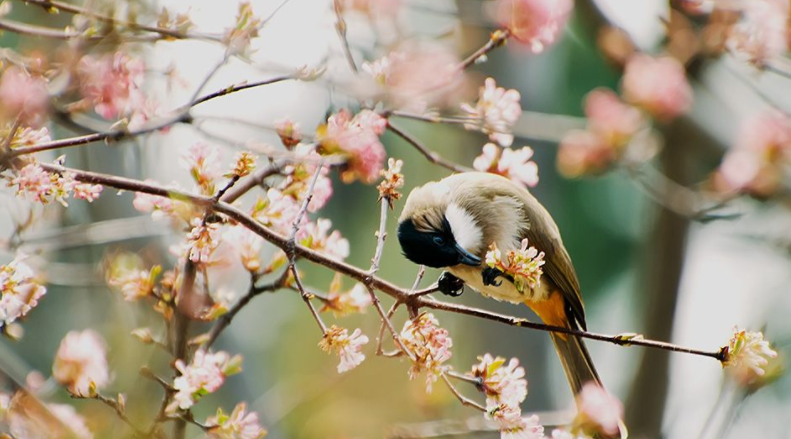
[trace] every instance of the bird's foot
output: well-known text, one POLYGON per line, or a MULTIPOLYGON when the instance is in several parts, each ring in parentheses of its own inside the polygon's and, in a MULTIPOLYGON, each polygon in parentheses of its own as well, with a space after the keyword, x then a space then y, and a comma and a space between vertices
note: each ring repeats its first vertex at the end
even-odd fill
POLYGON ((484 286, 493 285, 491 286, 499 287, 502 283, 502 281, 497 281, 497 278, 505 275, 503 272, 495 268, 489 267, 482 270, 481 275, 484 286))
POLYGON ((462 295, 464 287, 464 282, 459 278, 453 275, 446 271, 441 274, 438 280, 438 287, 439 291, 446 295, 450 296, 455 297, 462 295))

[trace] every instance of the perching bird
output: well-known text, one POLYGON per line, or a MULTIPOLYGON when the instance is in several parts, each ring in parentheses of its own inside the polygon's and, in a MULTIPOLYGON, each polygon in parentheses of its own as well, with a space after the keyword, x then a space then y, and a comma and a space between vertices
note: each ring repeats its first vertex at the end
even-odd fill
MULTIPOLYGON (((579 283, 570 258, 564 246, 557 226, 548 211, 524 188, 506 178, 488 173, 468 172, 451 176, 415 189, 409 194, 399 220, 398 238, 405 256, 413 262, 430 267, 447 269, 439 278, 439 288, 444 294, 460 295, 465 284, 484 295, 498 300, 526 304, 548 325, 586 330, 586 324, 579 283), (539 251, 545 252, 545 263, 539 286, 520 292, 507 277, 496 280, 501 273, 488 267, 483 260, 491 243, 495 243, 502 252, 518 249, 524 238, 539 251)), ((582 338, 553 332, 551 336, 574 394, 578 394, 585 383, 592 381, 601 383, 582 338)))

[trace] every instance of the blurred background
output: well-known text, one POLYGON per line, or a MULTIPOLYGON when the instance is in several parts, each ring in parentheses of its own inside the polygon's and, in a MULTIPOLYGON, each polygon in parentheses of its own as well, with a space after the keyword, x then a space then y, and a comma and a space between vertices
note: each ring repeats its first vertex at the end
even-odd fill
MULTIPOLYGON (((638 332, 647 337, 711 351, 727 343, 734 325, 764 331, 784 355, 791 336, 791 288, 789 262, 791 219, 786 203, 737 199, 726 205, 727 219, 697 222, 668 209, 634 175, 618 170, 595 177, 570 180, 557 174, 557 144, 568 130, 583 127, 582 98, 596 86, 617 89, 621 71, 599 48, 602 29, 619 27, 640 50, 653 53, 665 43, 671 5, 662 0, 579 0, 559 43, 537 56, 513 44, 494 51, 468 74, 472 99, 486 76, 494 76, 500 86, 519 90, 524 113, 514 129, 514 147, 532 146, 541 181, 532 191, 555 217, 580 278, 590 331, 604 333, 638 332)), ((370 344, 366 349, 367 360, 354 371, 339 376, 335 369, 337 359, 316 348, 321 335, 297 294, 286 291, 259 296, 240 313, 215 346, 244 358, 245 373, 232 377, 220 391, 203 399, 194 412, 202 419, 220 405, 230 411, 237 401, 247 401, 273 438, 340 438, 403 437, 435 427, 446 433, 478 429, 480 414, 463 406, 441 385, 427 395, 422 380, 409 381, 407 361, 376 357, 370 344)), ((107 287, 101 267, 110 252, 136 251, 150 263, 173 265, 168 246, 181 240, 168 226, 132 209, 132 195, 108 190, 96 203, 41 210, 42 221, 22 236, 21 250, 29 254, 48 282, 48 294, 25 322, 21 341, 0 340, 0 355, 5 374, 19 380, 35 369, 48 377, 59 342, 70 329, 94 328, 108 340, 114 390, 126 393, 131 417, 143 419, 155 412, 161 389, 136 373, 143 363, 165 371, 168 357, 128 335, 134 328, 156 325, 156 317, 146 305, 128 303, 107 287)), ((347 91, 354 86, 336 31, 331 2, 255 0, 252 7, 261 17, 278 10, 262 30, 248 61, 232 59, 205 84, 205 91, 265 78, 303 66, 327 65, 327 73, 315 82, 289 82, 253 89, 214 100, 194 110, 195 124, 117 144, 94 144, 66 151, 69 166, 143 179, 189 182, 189 174, 175 166, 182 146, 199 140, 223 146, 224 162, 251 141, 279 145, 271 126, 279 117, 291 117, 308 133, 339 108, 358 106, 347 91)), ((719 363, 707 358, 587 341, 605 386, 624 401, 633 438, 791 438, 791 381, 786 377, 746 398, 726 383, 719 363)), ((699 62, 688 70, 695 93, 693 108, 683 117, 659 128, 665 146, 651 166, 682 185, 693 185, 708 178, 735 137, 739 121, 765 108, 767 94, 778 107, 791 108, 791 79, 755 70, 727 55, 699 62)), ((522 410, 545 414, 545 422, 568 422, 573 399, 547 334, 439 312, 435 314, 454 340, 452 367, 465 372, 483 353, 518 358, 527 371, 529 394, 522 410)), ((375 18, 352 11, 346 15, 351 52, 359 62, 386 54, 386 43, 397 38, 437 39, 464 58, 485 43, 494 27, 486 1, 405 0, 395 17, 375 18)), ((158 95, 165 108, 181 105, 222 58, 225 48, 201 41, 167 41, 148 46, 138 54, 146 58, 147 93, 158 95)), ((322 212, 352 245, 348 263, 367 268, 373 255, 378 214, 375 185, 345 184, 333 176, 335 194, 322 212)), ((454 126, 395 119, 399 126, 448 159, 469 167, 487 138, 454 126)), ((197 29, 218 32, 233 23, 237 8, 222 1, 136 3, 141 13, 165 6, 176 12, 188 12, 197 29)), ((388 132, 382 137, 389 156, 404 159, 405 192, 450 172, 429 163, 408 143, 388 132)), ((386 243, 380 276, 404 287, 412 284, 418 268, 404 258, 394 238, 386 243)), ((12 19, 49 26, 66 26, 71 19, 13 2, 12 19)), ((52 51, 56 43, 6 32, 0 36, 0 46, 26 53, 52 51)), ((115 437, 106 408, 89 401, 71 401, 95 424, 96 437, 115 437)), ((454 301, 502 313, 535 318, 526 308, 487 300, 469 290, 454 301)), ((25 202, 3 190, 0 233, 9 237, 25 202)), ((245 271, 235 269, 212 272, 214 287, 241 294, 247 289, 245 271)), ((315 291, 327 291, 333 273, 304 262, 305 282, 315 291)), ((346 317, 342 323, 374 337, 380 322, 371 308, 366 314, 346 317)), ((50 399, 68 401, 68 396, 51 382, 44 389, 50 399)), ((388 233, 393 237, 402 199, 388 218, 388 233)), ((433 284, 440 272, 428 269, 421 286, 433 284)), ((54 139, 74 135, 64 128, 52 128, 54 139)), ((467 437, 497 437, 498 432, 466 432, 467 437)), ((473 388, 460 387, 469 397, 480 397, 473 388)), ((398 329, 406 317, 402 308, 395 320, 398 329)), ((108 7, 101 2, 87 1, 85 7, 108 7)), ((189 430, 188 437, 200 437, 199 430, 189 430)))

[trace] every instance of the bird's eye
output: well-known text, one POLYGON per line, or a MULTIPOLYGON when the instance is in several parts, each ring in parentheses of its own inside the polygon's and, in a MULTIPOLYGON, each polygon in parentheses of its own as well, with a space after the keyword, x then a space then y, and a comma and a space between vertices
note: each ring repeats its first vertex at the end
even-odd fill
POLYGON ((440 246, 444 245, 445 244, 445 240, 443 237, 439 236, 435 236, 433 239, 434 243, 440 246))

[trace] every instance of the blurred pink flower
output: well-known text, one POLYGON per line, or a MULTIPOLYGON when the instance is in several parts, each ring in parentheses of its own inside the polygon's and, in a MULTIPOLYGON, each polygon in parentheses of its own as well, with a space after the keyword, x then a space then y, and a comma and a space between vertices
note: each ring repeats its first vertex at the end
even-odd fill
POLYGON ((244 226, 237 225, 228 229, 223 235, 223 240, 228 243, 233 247, 236 254, 240 259, 245 269, 253 273, 257 272, 261 267, 260 253, 264 242, 262 238, 244 226))
POLYGON ((180 159, 181 166, 188 170, 196 183, 200 188, 203 195, 211 196, 215 195, 215 182, 222 174, 219 148, 201 142, 197 142, 183 149, 180 159))
POLYGON ((217 414, 208 418, 204 424, 209 427, 207 431, 210 438, 219 439, 259 439, 263 437, 267 434, 267 430, 260 426, 258 415, 254 412, 246 412, 246 403, 238 403, 230 415, 225 415, 220 408, 217 410, 217 414))
POLYGON ((257 156, 249 151, 241 151, 235 154, 230 171, 223 176, 227 178, 239 177, 244 177, 250 174, 255 169, 257 160, 257 156))
POLYGON ((494 407, 488 408, 485 414, 486 418, 494 421, 500 430, 501 434, 501 439, 545 439, 543 426, 540 425, 538 416, 534 415, 530 417, 523 418, 521 414, 521 409, 517 406, 513 406, 502 404, 494 407))
POLYGON ((154 291, 156 284, 156 279, 162 270, 161 266, 157 265, 148 270, 135 267, 128 267, 121 264, 121 257, 115 259, 119 264, 112 263, 108 275, 108 284, 121 290, 125 300, 131 302, 151 295, 154 291))
POLYGON ((35 307, 46 292, 46 288, 38 283, 34 278, 34 274, 30 267, 24 263, 22 257, 18 257, 8 264, 0 266, 0 326, 5 326, 26 315, 35 307))
POLYGON ((241 357, 237 356, 231 357, 225 352, 210 353, 200 349, 195 354, 191 362, 188 366, 180 359, 175 362, 175 367, 181 375, 173 381, 173 387, 176 391, 172 402, 167 409, 168 413, 174 413, 179 409, 186 410, 193 406, 203 395, 214 392, 220 388, 224 382, 226 377, 241 371, 241 357))
POLYGON ((75 199, 79 199, 91 202, 95 200, 100 196, 103 189, 103 185, 96 185, 85 183, 78 183, 73 186, 73 196, 75 199))
POLYGON ((144 65, 142 60, 132 57, 120 51, 115 53, 101 56, 86 55, 79 61, 78 72, 80 76, 80 89, 84 99, 93 106, 96 113, 106 119, 115 119, 121 116, 129 115, 145 104, 145 97, 140 89, 144 76, 144 65))
POLYGON ((693 94, 692 89, 687 80, 684 67, 677 59, 667 56, 663 56, 656 58, 642 54, 638 54, 631 57, 626 64, 621 86, 625 100, 645 110, 661 121, 670 121, 685 112, 692 104, 693 94))
POLYGON ((733 335, 729 342, 726 359, 723 363, 723 367, 742 384, 749 384, 766 373, 764 368, 769 363, 769 359, 777 358, 778 353, 770 347, 769 342, 765 340, 762 332, 750 332, 734 327, 733 330, 733 335))
POLYGON ((382 169, 386 155, 384 148, 379 139, 387 125, 387 120, 369 110, 363 110, 353 118, 348 110, 344 109, 329 117, 327 124, 319 129, 319 139, 324 153, 341 153, 347 155, 347 162, 341 174, 342 179, 347 183, 359 178, 368 184, 378 178, 382 169))
POLYGON ((618 157, 618 151, 606 143, 602 137, 588 130, 573 130, 564 136, 560 144, 557 159, 559 172, 572 179, 587 174, 596 174, 605 171, 618 157))
POLYGON ((511 128, 518 120, 522 112, 520 101, 520 94, 517 90, 511 89, 507 90, 497 86, 494 78, 487 78, 484 85, 480 90, 479 99, 475 106, 465 103, 461 104, 461 110, 466 113, 476 121, 464 124, 465 128, 469 130, 479 130, 489 135, 490 139, 502 146, 511 146, 513 139, 511 128))
POLYGON ((627 104, 623 103, 615 93, 608 89, 598 88, 587 94, 585 104, 585 113, 587 117, 588 129, 601 137, 604 142, 617 148, 626 144, 644 123, 642 115, 639 110, 627 104))
POLYGON ((52 141, 50 134, 47 127, 43 127, 39 129, 35 129, 30 127, 26 127, 17 131, 11 143, 10 147, 25 146, 29 146, 43 143, 47 143, 52 141))
POLYGON ((791 119, 776 110, 770 110, 747 119, 740 128, 735 144, 725 157, 715 178, 715 184, 721 192, 743 192, 759 197, 768 197, 775 193, 783 183, 784 167, 791 164, 791 119))
MULTIPOLYGON (((287 176, 277 187, 282 192, 291 195, 300 206, 305 197, 306 197, 321 157, 315 150, 315 146, 307 144, 298 144, 293 150, 296 157, 295 162, 284 167, 283 174, 287 176)), ((324 207, 333 194, 332 180, 328 177, 330 170, 328 166, 323 166, 316 181, 308 207, 308 212, 315 212, 324 207)))
POLYGON ((532 147, 524 147, 518 150, 507 148, 501 149, 493 143, 488 143, 483 147, 482 154, 475 159, 473 163, 474 169, 483 172, 488 172, 504 176, 515 182, 528 187, 535 187, 539 181, 537 164, 531 160, 533 153, 532 147))
MULTIPOLYGON (((0 406, 0 412, 3 416, 2 420, 13 437, 20 439, 92 439, 93 435, 87 426, 84 418, 76 412, 75 408, 69 405, 61 404, 49 404, 43 403, 29 392, 25 391, 17 391, 6 403, 5 407, 0 406)), ((0 401, 6 399, 0 394, 0 401)))
MULTIPOLYGON (((289 235, 301 207, 292 197, 284 195, 280 190, 272 188, 268 190, 266 198, 259 199, 254 208, 252 213, 253 217, 278 233, 285 235, 289 235)), ((304 223, 307 219, 303 216, 300 222, 304 223)))
MULTIPOLYGON (((75 437, 78 439, 92 439, 93 435, 87 425, 85 418, 79 414, 73 406, 65 404, 56 404, 46 404, 49 411, 57 417, 59 421, 69 429, 72 434, 68 434, 69 438, 75 437)), ((29 436, 18 435, 19 438, 34 439, 29 436)), ((47 438, 52 439, 52 435, 47 438)))
POLYGON ((410 379, 414 379, 423 371, 427 372, 426 382, 427 392, 431 393, 433 384, 450 367, 443 364, 452 357, 451 348, 453 344, 446 329, 439 327, 439 321, 430 313, 423 313, 412 319, 406 321, 400 335, 406 348, 414 354, 416 360, 412 365, 409 371, 410 379))
POLYGON ((342 2, 345 8, 354 9, 367 14, 371 14, 376 16, 393 18, 398 12, 401 5, 401 0, 343 0, 342 2))
POLYGON ((369 342, 368 337, 362 334, 359 328, 354 331, 349 337, 347 329, 332 325, 319 343, 319 347, 327 353, 334 351, 340 358, 340 362, 337 368, 338 373, 344 373, 358 366, 365 360, 365 356, 361 351, 363 346, 369 342))
POLYGON ((788 0, 751 0, 740 3, 743 9, 742 20, 732 29, 727 42, 729 49, 737 55, 758 66, 762 66, 769 60, 783 55, 788 49, 788 36, 787 25, 790 9, 788 0))
POLYGON ((349 256, 349 242, 341 236, 340 232, 336 230, 328 234, 332 226, 331 220, 320 218, 315 222, 310 222, 301 228, 297 236, 298 240, 300 244, 323 253, 332 258, 342 261, 349 256))
POLYGON ((263 20, 254 15, 250 2, 240 2, 238 12, 234 26, 227 29, 223 37, 223 42, 228 46, 228 54, 245 56, 249 54, 250 48, 251 40, 259 35, 259 30, 263 24, 263 20))
POLYGON ((43 124, 49 105, 49 96, 45 79, 37 76, 33 76, 16 66, 8 67, 0 78, 0 100, 2 104, 0 110, 6 118, 13 120, 18 118, 23 125, 37 127, 43 124))
POLYGON ((594 382, 587 382, 576 397, 577 401, 578 411, 574 424, 587 434, 592 436, 600 433, 607 435, 614 435, 619 432, 622 421, 624 410, 622 403, 614 396, 609 393, 600 385, 594 382))
POLYGON ((503 404, 518 407, 525 399, 527 395, 527 382, 525 378, 525 370, 519 364, 518 359, 513 358, 506 364, 506 360, 501 357, 494 358, 488 353, 479 358, 479 363, 473 367, 471 372, 472 376, 481 380, 481 386, 486 397, 487 407, 491 407, 503 404))
POLYGON ((388 55, 373 62, 363 63, 362 70, 370 76, 374 87, 371 91, 375 100, 388 102, 394 108, 408 110, 421 113, 430 107, 443 107, 454 105, 463 79, 462 71, 458 67, 460 61, 455 53, 445 46, 440 44, 423 42, 419 43, 409 42, 400 45, 388 55))
POLYGON ((70 392, 77 395, 87 396, 91 395, 91 388, 100 389, 106 386, 110 381, 109 369, 107 364, 105 343, 101 336, 93 330, 88 329, 81 332, 71 331, 63 339, 56 354, 52 370, 53 376, 58 383, 67 387, 70 392))
POLYGON ((498 22, 509 31, 512 36, 520 42, 528 45, 533 53, 540 53, 548 46, 554 43, 564 27, 573 7, 573 2, 569 0, 499 0, 498 7, 498 22))

